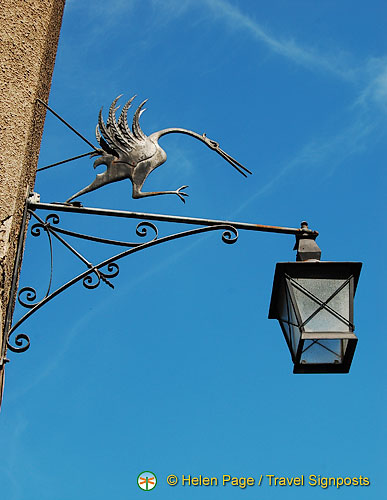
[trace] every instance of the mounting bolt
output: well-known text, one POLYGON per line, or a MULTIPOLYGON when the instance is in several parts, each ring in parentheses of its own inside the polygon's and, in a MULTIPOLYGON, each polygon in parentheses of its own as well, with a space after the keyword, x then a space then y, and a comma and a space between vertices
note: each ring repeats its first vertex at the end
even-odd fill
POLYGON ((29 195, 28 199, 29 203, 34 204, 36 204, 40 202, 40 194, 33 192, 29 195))

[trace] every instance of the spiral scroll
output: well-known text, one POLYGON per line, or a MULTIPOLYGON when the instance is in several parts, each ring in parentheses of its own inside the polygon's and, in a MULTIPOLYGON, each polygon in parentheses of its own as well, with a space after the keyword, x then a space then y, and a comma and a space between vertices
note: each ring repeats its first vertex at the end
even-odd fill
MULTIPOLYGON (((53 269, 53 252, 51 236, 49 230, 46 228, 50 227, 50 220, 54 224, 58 224, 60 221, 59 216, 53 213, 46 216, 45 222, 41 221, 34 224, 31 228, 31 234, 35 237, 39 237, 41 234, 41 229, 44 229, 47 235, 49 243, 50 253, 50 276, 48 285, 46 293, 44 297, 47 297, 49 294, 51 289, 53 269)), ((21 289, 18 294, 18 301, 23 307, 28 308, 32 308, 40 302, 40 301, 35 302, 37 297, 36 289, 28 286, 21 289), (25 293, 25 298, 22 297, 25 293)))
MULTIPOLYGON (((89 274, 82 280, 84 287, 88 289, 95 289, 100 285, 101 281, 103 282, 112 288, 114 288, 114 286, 109 279, 116 277, 119 273, 119 266, 115 262, 111 262, 107 264, 107 272, 100 269, 102 268, 95 268, 91 269, 89 274)), ((135 231, 137 236, 144 238, 148 236, 148 229, 151 229, 154 233, 154 237, 145 243, 148 243, 153 242, 157 240, 158 236, 158 230, 156 226, 152 223, 147 221, 141 221, 136 227, 135 231)), ((129 246, 135 247, 143 245, 144 243, 137 244, 132 244, 129 246)))
POLYGON ((19 353, 24 352, 30 347, 30 341, 29 337, 25 334, 24 333, 20 333, 15 336, 14 343, 15 345, 10 344, 10 337, 12 333, 12 330, 9 336, 8 335, 7 347, 13 352, 19 353))
POLYGON ((24 287, 19 291, 18 296, 18 301, 23 307, 28 308, 32 308, 37 304, 33 301, 35 301, 37 297, 37 294, 35 289, 31 287, 24 287), (21 296, 26 293, 25 299, 21 296))
POLYGON ((146 228, 151 228, 154 232, 155 233, 153 239, 150 241, 155 241, 158 237, 158 230, 156 226, 152 223, 147 221, 142 221, 137 225, 136 230, 136 234, 141 237, 146 237, 148 233, 148 229, 146 228))
POLYGON ((90 289, 94 289, 98 287, 102 281, 109 286, 114 289, 114 285, 110 282, 109 278, 115 278, 119 273, 119 266, 115 262, 107 263, 107 272, 101 271, 101 269, 92 269, 88 275, 84 277, 82 281, 85 288, 90 289))
POLYGON ((46 217, 45 222, 41 221, 34 224, 31 228, 31 234, 35 237, 40 236, 41 232, 40 230, 43 229, 47 232, 47 227, 49 227, 51 221, 54 225, 59 224, 60 220, 59 216, 55 213, 51 213, 46 217))
POLYGON ((234 244, 238 239, 239 235, 237 229, 232 226, 229 226, 228 229, 223 232, 222 237, 222 241, 227 244, 234 244))

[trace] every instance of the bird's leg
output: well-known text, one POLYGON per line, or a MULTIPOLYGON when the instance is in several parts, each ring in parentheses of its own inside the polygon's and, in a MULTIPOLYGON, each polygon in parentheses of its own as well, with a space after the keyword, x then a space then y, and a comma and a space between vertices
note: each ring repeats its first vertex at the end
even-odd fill
POLYGON ((146 197, 153 196, 168 194, 174 194, 178 196, 184 204, 185 202, 184 198, 189 195, 182 190, 188 187, 187 185, 182 186, 178 189, 174 191, 142 192, 142 188, 146 179, 151 172, 161 164, 165 161, 166 155, 163 157, 161 162, 158 164, 151 161, 144 161, 138 164, 134 170, 131 180, 133 185, 132 196, 135 199, 146 197))
POLYGON ((185 203, 185 201, 184 197, 190 196, 188 194, 180 190, 187 188, 188 186, 186 185, 182 186, 176 190, 174 191, 169 191, 147 192, 142 192, 140 188, 139 188, 133 184, 132 198, 136 199, 145 197, 154 196, 168 194, 175 194, 180 198, 183 203, 185 203))

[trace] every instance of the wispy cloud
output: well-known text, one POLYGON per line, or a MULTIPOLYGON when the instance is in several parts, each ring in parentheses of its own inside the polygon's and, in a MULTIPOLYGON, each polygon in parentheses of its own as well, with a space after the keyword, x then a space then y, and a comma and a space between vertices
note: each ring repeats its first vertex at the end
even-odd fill
MULTIPOLYGON (((322 50, 299 42, 292 38, 282 38, 272 33, 257 21, 228 0, 198 0, 210 8, 214 18, 224 21, 231 30, 237 29, 249 33, 251 37, 271 51, 307 69, 322 71, 354 84, 361 89, 355 104, 369 105, 376 104, 384 106, 383 112, 387 111, 387 56, 378 58, 371 56, 355 63, 353 55, 336 48, 335 53, 326 53, 322 50)), ((186 0, 186 4, 191 0, 186 0)))
POLYGON ((354 104, 354 107, 360 106, 369 108, 370 106, 375 105, 384 113, 387 111, 387 57, 378 58, 370 57, 368 61, 363 66, 363 75, 364 85, 357 99, 354 104))
MULTIPOLYGON (((72 40, 68 39, 68 46, 76 45, 78 50, 85 51, 89 49, 93 49, 97 52, 101 50, 101 46, 106 45, 106 40, 109 40, 118 31, 117 28, 126 29, 126 26, 130 24, 134 11, 140 0, 110 0, 108 3, 103 0, 94 0, 91 8, 89 2, 81 2, 73 0, 67 0, 65 5, 64 28, 67 29, 67 25, 72 28, 73 22, 79 23, 82 19, 82 30, 74 33, 72 40), (121 22, 125 19, 125 25, 121 22), (69 22, 72 17, 72 23, 69 22)), ((142 40, 135 43, 141 44, 142 40)), ((131 40, 133 46, 135 41, 131 40)))
POLYGON ((291 38, 281 38, 272 33, 253 18, 228 0, 199 0, 211 10, 212 18, 223 21, 230 30, 241 30, 245 33, 249 33, 252 39, 272 52, 310 71, 324 72, 350 84, 355 95, 353 105, 341 110, 342 118, 347 117, 348 126, 334 129, 330 137, 317 137, 307 142, 294 157, 282 165, 275 176, 229 216, 234 217, 256 199, 276 189, 280 180, 306 168, 317 168, 329 164, 329 169, 324 168, 324 175, 331 175, 340 164, 347 158, 358 153, 366 147, 367 142, 384 121, 387 110, 387 58, 376 58, 372 57, 363 60, 354 65, 354 56, 339 50, 334 53, 326 53, 313 47, 298 42, 291 38))
POLYGON ((278 170, 276 175, 243 203, 233 212, 232 217, 234 217, 257 199, 261 197, 269 194, 276 189, 280 181, 291 174, 293 175, 297 172, 301 172, 306 169, 315 171, 320 166, 321 175, 327 177, 333 174, 337 167, 341 164, 348 158, 366 149, 367 140, 374 131, 377 125, 366 119, 359 118, 355 122, 329 137, 320 137, 311 141, 302 147, 298 153, 278 170))
POLYGON ((293 39, 289 39, 281 38, 272 34, 261 26, 257 21, 226 0, 202 0, 211 10, 214 15, 228 23, 232 29, 238 29, 249 32, 255 39, 265 45, 269 50, 298 64, 331 73, 343 79, 349 80, 355 77, 356 71, 348 65, 344 57, 338 51, 334 54, 326 55, 315 49, 301 45, 293 39))
POLYGON ((292 61, 298 65, 331 74, 345 80, 353 80, 356 76, 357 70, 349 65, 347 55, 337 50, 333 53, 325 54, 316 48, 306 47, 292 38, 282 38, 272 33, 252 17, 238 7, 227 0, 155 0, 151 2, 157 7, 161 9, 164 15, 168 12, 171 19, 187 13, 188 9, 197 7, 204 4, 206 8, 206 19, 223 21, 229 29, 243 31, 244 34, 248 33, 257 41, 265 46, 273 53, 292 61))
POLYGON ((381 103, 387 107, 387 58, 377 58, 373 57, 355 62, 355 56, 336 47, 334 52, 327 52, 320 48, 314 47, 306 43, 302 43, 291 37, 281 37, 272 32, 241 8, 227 0, 152 0, 152 4, 166 17, 173 20, 182 15, 186 15, 189 10, 203 4, 207 7, 206 14, 206 20, 223 22, 230 31, 242 31, 271 52, 311 71, 317 71, 325 73, 354 84, 361 89, 356 103, 365 104, 371 101, 381 103))

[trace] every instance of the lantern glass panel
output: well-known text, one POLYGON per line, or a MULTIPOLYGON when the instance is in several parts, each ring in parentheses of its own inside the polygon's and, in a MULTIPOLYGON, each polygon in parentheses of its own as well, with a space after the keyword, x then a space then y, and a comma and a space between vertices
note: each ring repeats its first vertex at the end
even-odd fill
POLYGON ((294 356, 296 354, 300 338, 300 333, 293 305, 290 296, 288 289, 285 286, 285 293, 281 294, 279 300, 278 306, 279 316, 279 320, 283 331, 288 342, 290 348, 294 356))
POLYGON ((289 319, 291 334, 291 342, 292 348, 294 355, 296 355, 300 338, 300 332, 298 323, 293 304, 290 295, 288 288, 286 292, 287 299, 289 307, 289 319))
POLYGON ((349 281, 340 279, 323 279, 295 278, 291 285, 305 332, 315 332, 322 331, 343 332, 349 330, 349 312, 350 308, 349 281))
POLYGON ((288 302, 287 298, 285 294, 281 294, 278 306, 279 318, 278 318, 280 322, 288 342, 291 342, 291 338, 289 320, 288 306, 288 302))
POLYGON ((301 355, 301 363, 341 363, 343 358, 343 349, 342 340, 338 339, 325 339, 316 341, 308 340, 304 341, 303 351, 301 355))

